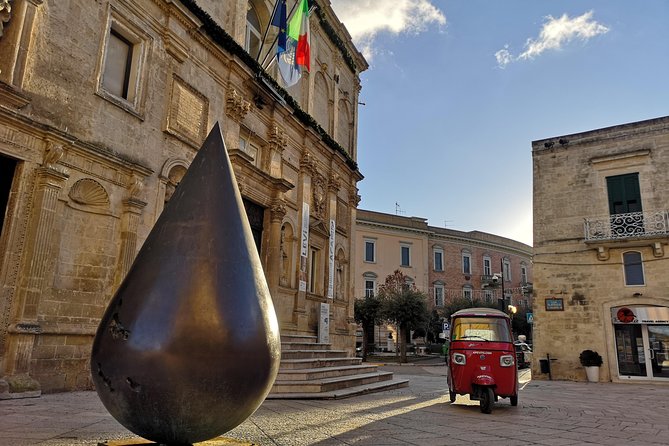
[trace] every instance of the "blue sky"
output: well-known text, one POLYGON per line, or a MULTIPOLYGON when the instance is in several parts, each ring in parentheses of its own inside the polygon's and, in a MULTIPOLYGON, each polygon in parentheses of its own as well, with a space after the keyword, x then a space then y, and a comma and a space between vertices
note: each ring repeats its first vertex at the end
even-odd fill
POLYGON ((401 215, 427 218, 430 225, 466 231, 480 230, 532 244, 532 170, 531 141, 669 115, 669 0, 584 0, 460 0, 456 1, 420 0, 331 0, 332 5, 371 65, 363 74, 358 121, 358 164, 365 179, 360 182, 361 208, 394 214, 399 207, 401 215))

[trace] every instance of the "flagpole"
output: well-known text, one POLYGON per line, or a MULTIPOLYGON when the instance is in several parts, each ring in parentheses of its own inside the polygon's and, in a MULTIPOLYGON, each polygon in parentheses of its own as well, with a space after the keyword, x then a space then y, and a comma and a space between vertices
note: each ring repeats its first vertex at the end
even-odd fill
MULTIPOLYGON (((262 52, 263 47, 270 28, 271 27, 274 20, 274 18, 276 14, 278 5, 283 0, 277 0, 274 6, 273 11, 271 16, 260 44, 258 53, 255 60, 258 61, 262 52)), ((272 47, 274 44, 273 42, 272 47)))
MULTIPOLYGON (((271 50, 276 42, 277 42, 279 35, 277 34, 273 41, 269 51, 267 53, 263 59, 262 64, 261 62, 261 67, 266 70, 271 64, 271 63, 266 66, 268 67, 264 67, 264 65, 267 61, 267 59, 270 55, 272 53, 271 50)), ((287 13, 287 17, 290 17, 299 3, 299 1, 300 0, 296 1, 289 13, 287 13)), ((278 3, 283 0, 277 0, 277 5, 279 4, 278 3)), ((269 27, 268 25, 268 29, 269 31, 269 27)), ((275 7, 276 9, 276 4, 275 7)), ((271 25, 271 20, 270 23, 271 25)), ((261 48, 262 50, 262 45, 261 48)))

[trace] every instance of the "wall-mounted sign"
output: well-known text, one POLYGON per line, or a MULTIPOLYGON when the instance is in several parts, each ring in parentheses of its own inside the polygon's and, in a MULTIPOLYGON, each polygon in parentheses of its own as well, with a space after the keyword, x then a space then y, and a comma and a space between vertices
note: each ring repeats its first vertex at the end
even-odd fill
POLYGON ((669 308, 665 307, 639 306, 629 305, 631 306, 619 307, 614 307, 611 310, 613 324, 659 324, 664 325, 669 324, 669 308))
POLYGON ((564 311, 564 303, 563 298, 548 298, 546 299, 545 300, 545 307, 546 311, 564 311))
POLYGON ((533 313, 526 313, 526 319, 529 324, 533 324, 533 313))

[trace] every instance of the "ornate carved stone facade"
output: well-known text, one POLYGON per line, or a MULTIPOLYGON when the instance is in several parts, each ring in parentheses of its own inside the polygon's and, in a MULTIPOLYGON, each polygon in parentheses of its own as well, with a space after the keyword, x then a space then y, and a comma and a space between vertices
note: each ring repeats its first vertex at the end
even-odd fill
MULTIPOLYGON (((89 352, 97 325, 109 299, 117 289, 142 243, 183 176, 202 139, 216 121, 220 122, 284 334, 316 335, 320 302, 331 302, 331 341, 334 348, 354 351, 353 296, 351 261, 357 190, 356 184, 362 177, 355 163, 359 74, 368 66, 326 1, 318 1, 310 23, 314 58, 338 73, 337 85, 326 77, 319 85, 331 99, 337 94, 348 99, 317 101, 314 80, 319 64, 296 85, 285 90, 273 66, 264 72, 246 51, 247 15, 252 10, 263 27, 268 25, 273 1, 158 0, 58 1, 27 0, 0 1, 0 214, 5 217, 0 223, 0 394, 6 397, 90 387, 89 352), (312 116, 348 116, 351 139, 339 144, 334 121, 322 126, 330 137, 323 137, 312 116), (301 233, 309 233, 307 290, 300 288, 301 233), (134 56, 115 59, 109 45, 124 48, 134 56), (330 221, 336 222, 335 249, 329 248, 330 221), (336 290, 332 300, 326 296, 331 273, 336 290), (341 38, 333 40, 323 29, 325 21, 341 38)), ((271 29, 267 42, 272 42, 277 31, 271 29)))

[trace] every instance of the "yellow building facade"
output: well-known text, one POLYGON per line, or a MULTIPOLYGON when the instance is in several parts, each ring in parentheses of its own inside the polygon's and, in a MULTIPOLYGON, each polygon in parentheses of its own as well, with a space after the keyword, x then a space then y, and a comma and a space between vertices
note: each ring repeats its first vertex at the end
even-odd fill
POLYGON ((551 378, 585 381, 586 373, 579 360, 582 350, 593 350, 602 357, 603 363, 599 370, 599 381, 669 382, 669 254, 668 189, 669 185, 669 116, 655 119, 540 140, 532 142, 534 170, 534 288, 535 292, 534 319, 534 378, 548 378, 548 373, 542 373, 538 359, 550 364, 551 378))
POLYGON ((213 124, 219 121, 261 257, 283 334, 317 334, 321 303, 330 304, 330 341, 334 347, 354 351, 353 293, 354 222, 359 198, 356 185, 362 178, 357 166, 357 109, 361 74, 368 66, 326 1, 311 2, 311 68, 296 85, 286 88, 271 61, 277 29, 271 27, 263 46, 263 33, 269 26, 274 1, 138 0, 83 1, 15 0, 0 3, 0 208, 3 217, 0 235, 0 397, 8 398, 45 392, 90 388, 89 353, 99 319, 146 237, 213 124))
MULTIPOLYGON (((505 305, 514 305, 518 311, 516 317, 526 319, 532 308, 532 247, 514 240, 478 231, 467 232, 430 226, 424 218, 395 215, 359 209, 357 213, 355 233, 356 254, 355 259, 355 297, 360 298, 377 293, 378 287, 396 270, 400 270, 416 288, 426 294, 428 310, 443 313, 446 305, 455 299, 466 299, 470 301, 481 301, 491 305, 498 305, 504 289, 505 305), (498 279, 504 283, 494 283, 498 279)), ((390 331, 396 341, 395 328, 384 325, 375 328, 374 342, 383 349, 390 331)))

